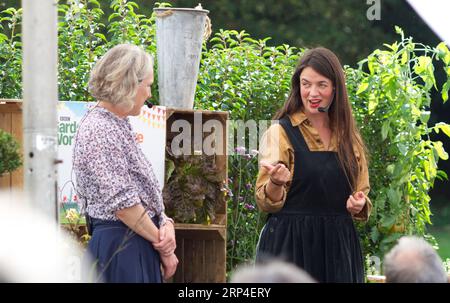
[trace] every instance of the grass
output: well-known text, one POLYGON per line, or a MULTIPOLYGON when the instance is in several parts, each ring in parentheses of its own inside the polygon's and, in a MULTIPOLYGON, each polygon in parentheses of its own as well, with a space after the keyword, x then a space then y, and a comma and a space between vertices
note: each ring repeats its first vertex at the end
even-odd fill
POLYGON ((439 245, 439 249, 438 252, 441 257, 444 261, 448 258, 450 258, 450 224, 442 226, 434 226, 429 228, 429 232, 435 237, 439 245))
POLYGON ((436 239, 439 245, 438 253, 444 261, 450 257, 450 200, 446 197, 439 197, 430 205, 433 215, 431 219, 433 225, 428 227, 428 232, 433 235, 436 239))

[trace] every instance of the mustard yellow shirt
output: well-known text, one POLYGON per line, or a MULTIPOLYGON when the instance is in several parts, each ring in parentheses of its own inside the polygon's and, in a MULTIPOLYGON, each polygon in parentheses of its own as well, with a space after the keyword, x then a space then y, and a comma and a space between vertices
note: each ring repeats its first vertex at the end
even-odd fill
MULTIPOLYGON (((285 131, 281 125, 274 124, 270 126, 265 135, 263 146, 260 150, 260 161, 265 161, 271 163, 277 163, 281 162, 285 164, 291 173, 291 180, 284 186, 282 199, 279 201, 272 201, 266 194, 265 188, 270 179, 266 169, 260 168, 256 184, 256 201, 260 210, 271 213, 281 210, 286 200, 286 194, 289 190, 294 172, 294 152, 293 147, 285 131)), ((289 117, 293 126, 298 126, 310 151, 333 151, 337 151, 336 137, 332 136, 328 150, 326 150, 324 145, 317 131, 312 125, 305 114, 300 110, 289 117)), ((369 178, 367 162, 364 154, 360 154, 357 149, 354 149, 358 163, 360 172, 355 191, 362 191, 366 197, 366 203, 361 212, 353 216, 354 220, 367 221, 372 208, 372 203, 367 196, 370 190, 369 178)))

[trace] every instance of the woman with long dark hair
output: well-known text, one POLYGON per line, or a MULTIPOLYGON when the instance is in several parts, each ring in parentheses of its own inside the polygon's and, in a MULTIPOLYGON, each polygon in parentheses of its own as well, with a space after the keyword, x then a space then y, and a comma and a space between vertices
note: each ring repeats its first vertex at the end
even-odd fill
POLYGON ((326 48, 314 48, 304 53, 292 77, 290 94, 285 104, 273 117, 280 122, 271 126, 265 135, 265 143, 261 151, 261 166, 256 186, 256 200, 260 209, 269 213, 267 222, 261 233, 257 251, 257 262, 267 257, 280 257, 304 269, 320 282, 364 282, 363 260, 358 235, 352 220, 368 220, 372 205, 367 195, 370 190, 365 147, 355 123, 347 94, 343 69, 336 55, 326 48))

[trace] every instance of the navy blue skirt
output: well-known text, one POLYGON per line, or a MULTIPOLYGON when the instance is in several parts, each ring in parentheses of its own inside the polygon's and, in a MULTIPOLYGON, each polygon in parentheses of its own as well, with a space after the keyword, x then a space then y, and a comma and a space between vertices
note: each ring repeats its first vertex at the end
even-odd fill
MULTIPOLYGON (((161 265, 159 253, 153 247, 151 243, 131 230, 130 228, 120 221, 108 221, 91 218, 92 222, 92 237, 89 242, 87 251, 90 255, 92 264, 88 267, 90 272, 84 277, 89 281, 95 282, 118 283, 162 283, 161 265)), ((152 221, 158 226, 158 220, 152 217, 152 221)), ((86 262, 90 259, 85 258, 86 262)))

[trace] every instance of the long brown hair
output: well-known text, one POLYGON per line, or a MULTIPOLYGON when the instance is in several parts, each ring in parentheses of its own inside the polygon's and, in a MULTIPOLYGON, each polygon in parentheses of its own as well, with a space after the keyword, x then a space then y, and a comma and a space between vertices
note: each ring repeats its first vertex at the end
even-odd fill
POLYGON ((348 178, 352 191, 356 190, 357 182, 360 173, 354 149, 354 146, 363 157, 365 153, 365 147, 356 125, 348 98, 343 68, 337 56, 331 51, 322 47, 311 49, 306 51, 300 60, 291 79, 291 90, 288 98, 284 105, 275 115, 273 119, 277 120, 301 110, 303 106, 300 93, 300 76, 302 72, 306 67, 310 67, 323 76, 331 80, 335 89, 334 94, 334 98, 328 112, 332 134, 337 138, 337 152, 339 161, 345 172, 348 178))

